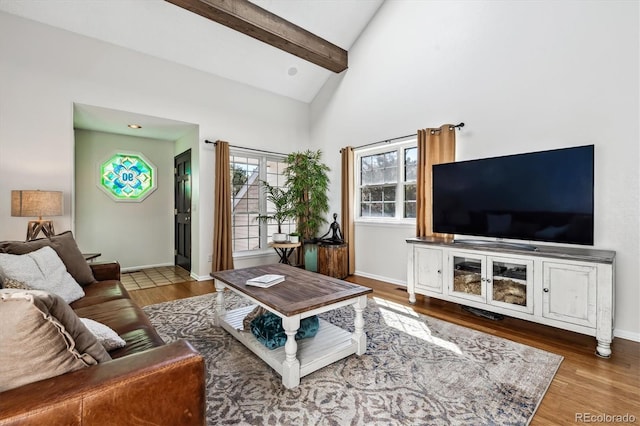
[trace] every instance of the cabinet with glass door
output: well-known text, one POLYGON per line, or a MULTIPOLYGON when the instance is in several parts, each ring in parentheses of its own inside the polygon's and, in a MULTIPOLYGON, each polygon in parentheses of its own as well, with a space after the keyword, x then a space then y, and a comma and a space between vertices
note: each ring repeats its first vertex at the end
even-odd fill
POLYGON ((533 277, 533 262, 525 259, 508 258, 480 255, 470 253, 451 251, 449 255, 450 274, 449 283, 449 294, 453 297, 495 305, 505 308, 529 313, 533 313, 533 299, 532 295, 533 277))

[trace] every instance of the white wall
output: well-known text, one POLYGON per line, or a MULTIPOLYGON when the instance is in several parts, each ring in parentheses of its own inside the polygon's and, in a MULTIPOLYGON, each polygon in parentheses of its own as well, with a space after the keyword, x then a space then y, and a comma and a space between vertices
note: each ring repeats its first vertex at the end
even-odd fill
POLYGON ((213 147, 204 143, 205 139, 223 139, 240 146, 264 148, 285 152, 308 146, 308 105, 162 60, 0 12, 0 219, 0 239, 23 240, 26 230, 26 218, 11 218, 9 205, 10 189, 63 190, 65 199, 65 216, 53 218, 57 233, 74 227, 71 216, 74 158, 73 102, 192 123, 199 126, 198 144, 192 149, 192 157, 199 162, 198 178, 201 185, 195 191, 192 220, 199 227, 193 248, 193 274, 202 278, 208 277, 210 266, 206 256, 212 252, 213 194, 213 147))
POLYGON ((84 252, 97 252, 102 253, 100 260, 119 260, 123 270, 174 264, 174 227, 173 223, 174 195, 173 169, 174 165, 174 142, 170 141, 135 137, 83 130, 75 130, 75 239, 84 252), (115 153, 140 153, 156 167, 157 188, 141 202, 117 202, 98 187, 98 166, 115 153))
MULTIPOLYGON (((308 105, 165 61, 0 12, 0 239, 24 239, 26 219, 10 217, 9 198, 11 189, 64 190, 65 216, 53 219, 58 232, 74 228, 71 217, 74 156, 73 102, 193 123, 199 126, 198 142, 191 154, 199 161, 199 187, 194 198, 192 220, 199 225, 197 245, 194 239, 194 274, 205 278, 209 273, 206 257, 212 250, 213 148, 202 141, 224 139, 235 144, 284 152, 313 147, 322 149, 332 170, 331 211, 339 212, 339 148, 415 133, 416 129, 463 121, 468 125, 458 135, 458 159, 466 159, 593 143, 596 147, 596 248, 617 250, 616 335, 640 338, 639 289, 637 277, 640 190, 638 182, 639 98, 638 2, 543 1, 531 2, 445 1, 386 1, 349 54, 349 69, 330 81, 312 104, 310 118, 308 105)), ((401 283, 406 281, 404 238, 413 235, 412 227, 356 227, 357 271, 401 283)))
MULTIPOLYGON (((386 1, 349 53, 349 70, 329 82, 311 105, 311 144, 331 154, 327 157, 332 170, 332 211, 339 211, 339 148, 348 145, 355 146, 413 133, 418 129, 463 121, 467 126, 457 134, 457 158, 461 160, 589 144, 595 144, 595 248, 617 251, 616 335, 640 340, 640 289, 637 270, 639 251, 639 83, 639 3, 623 1, 595 2, 545 0, 533 2, 453 1, 386 1)), ((356 225, 356 273, 406 283, 406 237, 416 235, 410 226, 378 226, 356 225)))

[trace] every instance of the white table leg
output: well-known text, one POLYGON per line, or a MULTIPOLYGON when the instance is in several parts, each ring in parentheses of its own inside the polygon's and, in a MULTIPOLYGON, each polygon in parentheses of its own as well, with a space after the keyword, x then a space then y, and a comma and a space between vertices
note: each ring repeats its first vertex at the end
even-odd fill
POLYGON ((215 304, 215 314, 214 318, 215 322, 215 325, 220 326, 222 319, 225 315, 224 300, 224 293, 225 285, 219 281, 215 280, 216 295, 215 304))
POLYGON ((612 352, 610 344, 612 342, 605 340, 597 340, 597 342, 596 355, 597 355, 603 358, 608 358, 611 356, 612 352))
POLYGON ((363 355, 366 351, 366 334, 364 331, 364 323, 363 312, 367 305, 367 297, 368 296, 364 295, 357 298, 357 301, 353 305, 355 312, 355 319, 354 323, 355 329, 353 336, 354 341, 356 342, 357 346, 356 355, 363 355))
POLYGON ((300 316, 297 315, 292 317, 286 317, 282 319, 283 328, 287 336, 287 340, 285 344, 285 351, 286 357, 283 363, 282 380, 285 387, 290 389, 299 385, 300 381, 300 363, 296 356, 297 354, 297 343, 295 339, 295 336, 300 326, 300 316))

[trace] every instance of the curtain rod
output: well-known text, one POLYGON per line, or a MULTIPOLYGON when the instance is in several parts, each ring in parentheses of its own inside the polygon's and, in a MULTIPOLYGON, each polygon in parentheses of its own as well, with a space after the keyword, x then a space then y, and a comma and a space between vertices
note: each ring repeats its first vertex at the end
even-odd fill
MULTIPOLYGON (((282 153, 271 151, 253 148, 238 146, 229 144, 229 147, 245 150, 255 151, 260 152, 271 154, 281 155, 286 157, 288 155, 282 153)), ((206 140, 205 139, 205 143, 209 144, 213 144, 214 146, 218 143, 217 142, 206 140)))
MULTIPOLYGON (((374 145, 383 143, 387 143, 398 140, 414 136, 417 136, 417 132, 413 134, 407 135, 394 138, 370 143, 354 147, 354 149, 358 149, 374 145)), ((465 125, 464 122, 462 122, 456 125, 451 125, 449 126, 449 130, 457 129, 461 129, 465 125)), ((432 129, 432 135, 436 131, 438 130, 436 129, 432 129)))

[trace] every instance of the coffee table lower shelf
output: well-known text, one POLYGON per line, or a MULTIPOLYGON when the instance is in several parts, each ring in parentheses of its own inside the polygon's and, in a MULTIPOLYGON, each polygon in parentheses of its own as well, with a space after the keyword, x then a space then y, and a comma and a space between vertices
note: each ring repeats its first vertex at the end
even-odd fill
MULTIPOLYGON (((299 362, 299 377, 305 376, 338 360, 346 357, 357 352, 358 343, 352 338, 353 334, 324 320, 320 319, 318 333, 313 337, 296 341, 298 346, 296 356, 299 362)), ((243 330, 243 318, 256 307, 252 305, 226 312, 220 322, 220 326, 228 332, 265 362, 279 374, 284 375, 286 355, 284 346, 272 350, 267 348, 255 338, 251 332, 243 330)))

